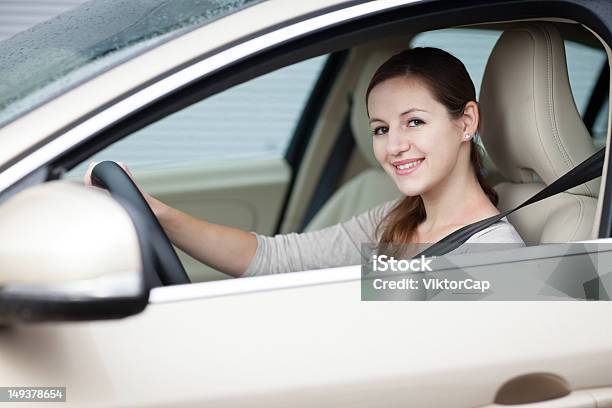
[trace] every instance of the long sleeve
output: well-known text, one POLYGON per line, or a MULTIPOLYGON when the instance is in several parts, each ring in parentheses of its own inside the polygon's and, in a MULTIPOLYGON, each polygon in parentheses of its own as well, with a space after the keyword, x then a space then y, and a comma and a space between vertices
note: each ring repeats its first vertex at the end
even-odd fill
POLYGON ((317 269, 332 267, 360 264, 360 248, 362 243, 371 243, 377 241, 375 236, 376 228, 379 223, 395 204, 398 200, 393 200, 372 208, 342 223, 316 231, 304 233, 295 233, 281 234, 271 237, 255 234, 257 239, 257 250, 247 270, 243 273, 242 277, 317 269))
MULTIPOLYGON (((242 277, 309 270, 361 264, 361 244, 378 242, 379 237, 375 236, 378 225, 399 200, 392 200, 371 209, 342 223, 313 232, 281 234, 271 237, 255 234, 257 239, 257 250, 247 270, 243 273, 242 277)), ((520 247, 525 245, 519 234, 505 217, 491 226, 475 234, 462 245, 449 254, 457 254, 520 247)))

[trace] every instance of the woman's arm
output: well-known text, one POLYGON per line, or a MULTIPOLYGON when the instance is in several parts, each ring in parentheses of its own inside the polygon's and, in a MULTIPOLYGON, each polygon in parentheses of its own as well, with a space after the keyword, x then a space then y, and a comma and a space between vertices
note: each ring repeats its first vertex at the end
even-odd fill
MULTIPOLYGON (((211 223, 196 218, 169 206, 140 190, 145 199, 167 234, 172 243, 199 261, 236 277, 290 272, 339 266, 359 264, 361 260, 360 247, 362 243, 375 242, 375 227, 398 200, 391 201, 370 209, 365 212, 346 221, 321 230, 304 233, 296 233, 280 234, 273 237, 258 235, 234 228, 211 223)), ((85 177, 85 185, 92 185, 90 174, 95 163, 92 163, 85 177)), ((117 163, 131 176, 130 172, 123 163, 117 163)))
POLYGON ((218 270, 229 274, 238 278, 247 269, 257 249, 257 241, 254 234, 236 228, 210 223, 192 216, 162 203, 149 195, 148 199, 157 201, 154 212, 172 243, 194 258, 218 270))
POLYGON ((278 234, 272 237, 256 235, 258 244, 256 253, 243 276, 250 276, 291 272, 360 264, 368 259, 362 259, 361 245, 365 243, 375 243, 377 239, 375 232, 377 226, 392 207, 398 203, 396 199, 371 208, 364 212, 345 221, 326 228, 310 232, 278 234))
MULTIPOLYGON (((171 242, 179 248, 194 258, 218 270, 236 277, 241 276, 247 269, 257 250, 257 240, 254 234, 236 228, 210 223, 192 216, 165 204, 143 191, 139 188, 143 196, 159 221, 171 242)), ((96 163, 91 163, 84 179, 85 185, 93 185, 91 179, 91 171, 96 163)), ((133 178, 126 165, 118 162, 128 175, 133 178)))
POLYGON ((253 234, 239 229, 211 223, 197 218, 169 206, 150 196, 146 199, 156 201, 154 212, 171 242, 194 258, 220 271, 238 277, 247 269, 257 249, 257 240, 253 234))

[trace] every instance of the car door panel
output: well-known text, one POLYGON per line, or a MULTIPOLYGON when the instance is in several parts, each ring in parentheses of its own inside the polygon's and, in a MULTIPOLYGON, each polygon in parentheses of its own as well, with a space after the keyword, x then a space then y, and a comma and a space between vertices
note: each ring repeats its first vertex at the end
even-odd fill
MULTIPOLYGON (((562 302, 514 303, 511 309, 503 302, 478 303, 474 302, 361 302, 359 295, 359 280, 265 290, 256 290, 268 277, 242 279, 252 292, 232 294, 233 280, 154 290, 153 299, 167 289, 176 292, 225 288, 214 296, 152 303, 142 314, 119 321, 30 326, 0 331, 2 359, 13 363, 0 366, 0 376, 27 384, 67 385, 69 405, 97 401, 99 406, 254 406, 369 406, 403 405, 407 406, 468 407, 492 403, 497 389, 510 378, 534 372, 549 372, 563 377, 573 389, 592 388, 612 384, 612 348, 608 342, 612 327, 605 303, 589 302, 577 307, 575 303, 562 302), (96 373, 96 381, 91 381, 87 373, 96 373), (6 372, 13 367, 20 367, 19 372, 6 372)), ((359 267, 342 268, 347 277, 359 275, 359 267)), ((320 276, 331 271, 300 272, 320 276)))

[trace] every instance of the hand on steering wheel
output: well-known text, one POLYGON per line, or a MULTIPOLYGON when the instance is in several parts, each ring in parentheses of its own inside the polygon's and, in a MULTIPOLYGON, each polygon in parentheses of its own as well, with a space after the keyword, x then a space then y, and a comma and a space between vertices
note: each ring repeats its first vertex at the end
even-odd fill
POLYGON ((148 225, 149 235, 148 237, 154 250, 155 268, 163 285, 169 285, 191 283, 171 243, 153 212, 138 188, 129 175, 120 165, 112 161, 104 161, 95 165, 91 172, 91 178, 92 184, 100 186, 108 190, 114 196, 126 201, 142 215, 148 225))

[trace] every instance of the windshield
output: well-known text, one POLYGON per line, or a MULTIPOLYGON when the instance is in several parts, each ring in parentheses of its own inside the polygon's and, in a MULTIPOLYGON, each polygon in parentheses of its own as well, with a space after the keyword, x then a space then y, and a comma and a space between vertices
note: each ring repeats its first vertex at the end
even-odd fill
POLYGON ((26 112, 88 79, 142 52, 170 39, 263 0, 92 0, 62 15, 24 31, 0 43, 0 124, 0 128, 26 112))

